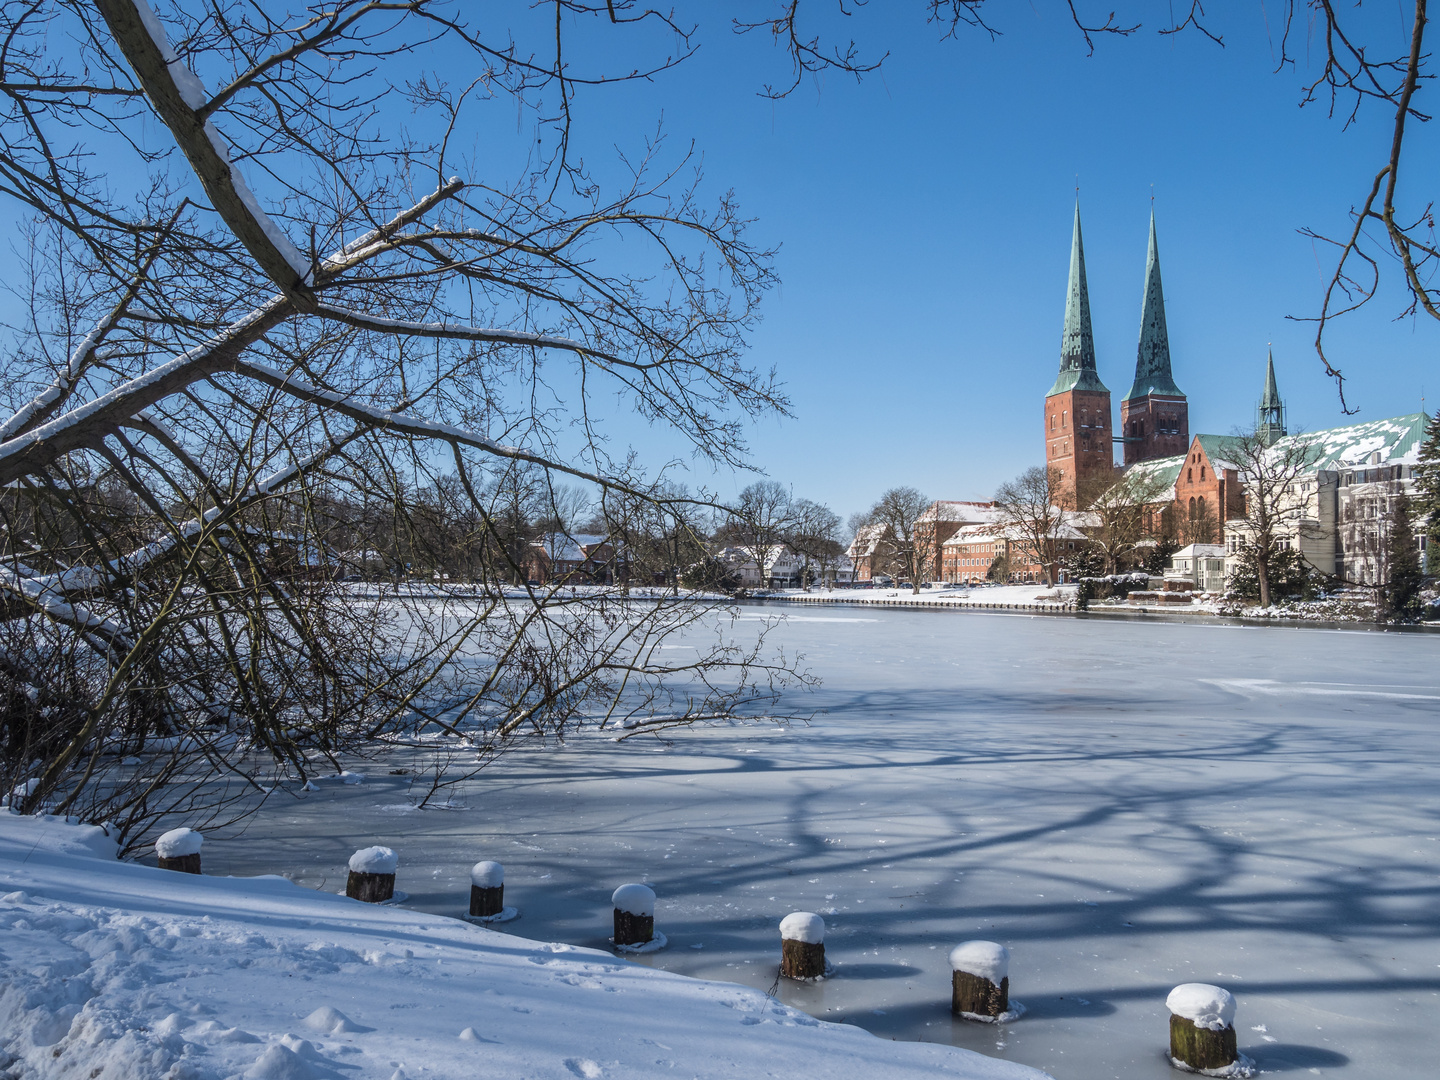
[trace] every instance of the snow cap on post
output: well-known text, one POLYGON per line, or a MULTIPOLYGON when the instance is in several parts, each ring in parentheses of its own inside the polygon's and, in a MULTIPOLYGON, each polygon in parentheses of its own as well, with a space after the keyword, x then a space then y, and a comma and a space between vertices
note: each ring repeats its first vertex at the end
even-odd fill
POLYGON ((824 942, 825 926, 824 921, 819 915, 808 912, 794 912, 784 918, 780 924, 780 933, 783 940, 797 941, 812 944, 820 944, 824 942))
POLYGON ((482 861, 477 863, 472 867, 471 874, 472 885, 481 888, 494 888, 504 884, 504 872, 503 865, 494 861, 482 861))
POLYGON ((398 867, 398 856, 394 850, 383 846, 372 846, 356 851, 351 857, 348 864, 349 870, 354 873, 381 874, 395 874, 398 867))
POLYGON ((949 960, 953 971, 959 971, 985 979, 997 986, 1008 977, 1009 952, 1002 944, 981 940, 973 940, 962 943, 950 951, 949 960))
POLYGON ((1235 1013, 1235 999, 1229 991, 1209 984, 1187 983, 1175 987, 1167 997, 1166 1006, 1172 1014, 1188 1020, 1198 1028, 1214 1031, 1221 1031, 1232 1025, 1235 1013))
POLYGON ((203 843, 203 835, 199 832, 186 827, 171 830, 161 835, 154 844, 157 856, 163 859, 175 859, 200 853, 203 843))
POLYGON ((617 888, 612 895, 612 903, 615 910, 636 916, 653 916, 656 896, 652 889, 642 884, 626 883, 617 888))

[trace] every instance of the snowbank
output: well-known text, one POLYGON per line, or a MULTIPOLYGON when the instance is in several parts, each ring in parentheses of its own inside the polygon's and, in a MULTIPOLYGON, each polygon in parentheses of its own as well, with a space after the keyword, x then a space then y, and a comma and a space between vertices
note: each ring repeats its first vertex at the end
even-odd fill
POLYGON ((823 1023, 743 986, 695 980, 621 961, 606 952, 524 940, 463 922, 303 889, 279 877, 240 879, 182 875, 113 860, 114 845, 101 830, 0 812, 0 1061, 28 1080, 97 1076, 98 1080, 217 1080, 234 1076, 366 1080, 427 1076, 521 1076, 565 1080, 578 1076, 615 1078, 798 1075, 914 1080, 942 1075, 973 1080, 1042 1080, 1034 1069, 931 1043, 890 1042, 851 1026, 823 1023))
POLYGON ((504 872, 502 864, 492 861, 480 861, 473 866, 471 872, 471 881, 474 886, 482 888, 494 888, 502 885, 504 881, 504 872))
POLYGON ((352 873, 395 874, 398 867, 398 856, 394 850, 383 846, 371 846, 357 851, 349 858, 348 868, 352 873))
POLYGON ((1213 985, 1198 983, 1186 983, 1175 987, 1167 997, 1166 1004, 1171 1013, 1192 1021, 1197 1028, 1219 1031, 1232 1025, 1235 1013, 1235 1000, 1227 990, 1213 985))
POLYGON ((612 896, 612 902, 615 909, 634 916, 654 916, 655 893, 643 884, 630 883, 622 885, 615 890, 612 896))
POLYGON ((200 853, 203 845, 203 834, 189 828, 178 828, 162 834, 155 842, 155 851, 160 858, 174 859, 200 853))
POLYGON ((814 944, 824 943, 825 925, 821 916, 808 912, 795 912, 786 916, 780 923, 780 932, 782 939, 814 944))
POLYGON ((952 970, 964 972, 987 980, 997 986, 1008 977, 1009 952, 1003 945, 988 941, 974 940, 962 943, 950 951, 949 958, 952 970))

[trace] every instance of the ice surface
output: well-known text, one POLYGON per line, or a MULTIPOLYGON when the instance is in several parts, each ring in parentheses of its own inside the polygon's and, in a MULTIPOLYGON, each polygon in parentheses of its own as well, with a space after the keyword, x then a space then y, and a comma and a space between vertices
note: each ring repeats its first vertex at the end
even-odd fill
POLYGON ((398 865, 398 856, 393 849, 382 846, 371 846, 357 851, 350 857, 348 865, 350 871, 355 873, 392 874, 396 873, 398 865))
POLYGON ((615 909, 636 916, 654 916, 655 892, 643 884, 629 883, 618 887, 612 894, 612 904, 615 909))
MULTIPOLYGON (((664 895, 669 949, 631 963, 769 990, 781 959, 776 924, 795 909, 821 914, 836 976, 816 985, 778 985, 780 1002, 891 1038, 959 1045, 1046 1069, 1063 1079, 1175 1080, 1166 1058, 1169 990, 1187 980, 1228 986, 1241 1011, 1240 1049, 1274 1075, 1374 1080, 1429 1075, 1434 1065, 1433 1015, 1440 987, 1440 803, 1440 635, 925 610, 770 604, 741 607, 743 628, 782 615, 774 637, 825 680, 789 704, 812 717, 787 727, 704 727, 616 744, 587 734, 501 759, 444 811, 409 809, 415 771, 429 759, 417 751, 343 764, 371 774, 364 786, 323 783, 300 801, 276 802, 244 830, 207 836, 208 874, 286 873, 308 888, 335 891, 354 847, 395 835, 402 805, 410 908, 453 916, 465 911, 477 852, 505 863, 507 901, 524 910, 509 940, 561 941, 610 953, 613 884, 644 880, 664 895), (949 949, 975 937, 1004 943, 1012 954, 1026 1015, 1002 1029, 951 1019, 949 949)), ((482 1016, 472 1013, 444 1031, 447 1040, 482 1016)))
POLYGON ((1008 976, 1009 952, 1004 946, 994 942, 981 940, 973 940, 959 944, 949 952, 951 970, 964 972, 987 980, 997 986, 1008 976))
POLYGON ((201 851, 204 838, 201 833, 190 828, 182 827, 165 832, 156 840, 154 845, 156 853, 161 858, 172 859, 197 854, 201 851))
POLYGON ((779 926, 781 939, 816 944, 823 943, 825 934, 825 925, 823 919, 814 913, 801 911, 789 914, 782 919, 779 926))
POLYGON ((1223 1030, 1233 1024, 1235 1013, 1235 1000, 1232 994, 1223 988, 1205 983, 1186 983, 1175 987, 1167 997, 1166 1004, 1171 1013, 1192 1021, 1196 1027, 1217 1031, 1223 1030))
POLYGON ((493 861, 482 861, 476 863, 471 870, 470 876, 472 885, 482 888, 492 888, 502 885, 504 881, 504 870, 501 863, 493 861))

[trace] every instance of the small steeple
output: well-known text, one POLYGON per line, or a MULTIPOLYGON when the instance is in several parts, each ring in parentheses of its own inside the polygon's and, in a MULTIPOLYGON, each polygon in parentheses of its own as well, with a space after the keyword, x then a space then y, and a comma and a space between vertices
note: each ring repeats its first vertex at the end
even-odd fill
POLYGON ((1287 434, 1285 423, 1285 408, 1279 394, 1273 361, 1273 350, 1269 350, 1265 383, 1263 394, 1257 409, 1257 432, 1267 446, 1287 434))
POLYGON ((1154 213, 1152 205, 1141 325, 1138 346, 1135 379, 1124 401, 1152 394, 1180 397, 1184 396, 1173 381, 1154 213))
POLYGON ((1075 389, 1091 391, 1109 392, 1098 377, 1086 278, 1079 206, 1077 197, 1075 212, 1059 375, 1047 396, 1075 389))

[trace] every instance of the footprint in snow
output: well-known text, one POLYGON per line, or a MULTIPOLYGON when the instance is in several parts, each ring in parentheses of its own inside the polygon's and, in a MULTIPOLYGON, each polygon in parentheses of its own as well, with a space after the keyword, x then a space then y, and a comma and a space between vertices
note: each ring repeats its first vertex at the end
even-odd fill
POLYGON ((597 1080, 605 1075, 603 1069, 597 1062, 587 1059, 570 1058, 565 1060, 564 1064, 571 1073, 586 1080, 597 1080))

